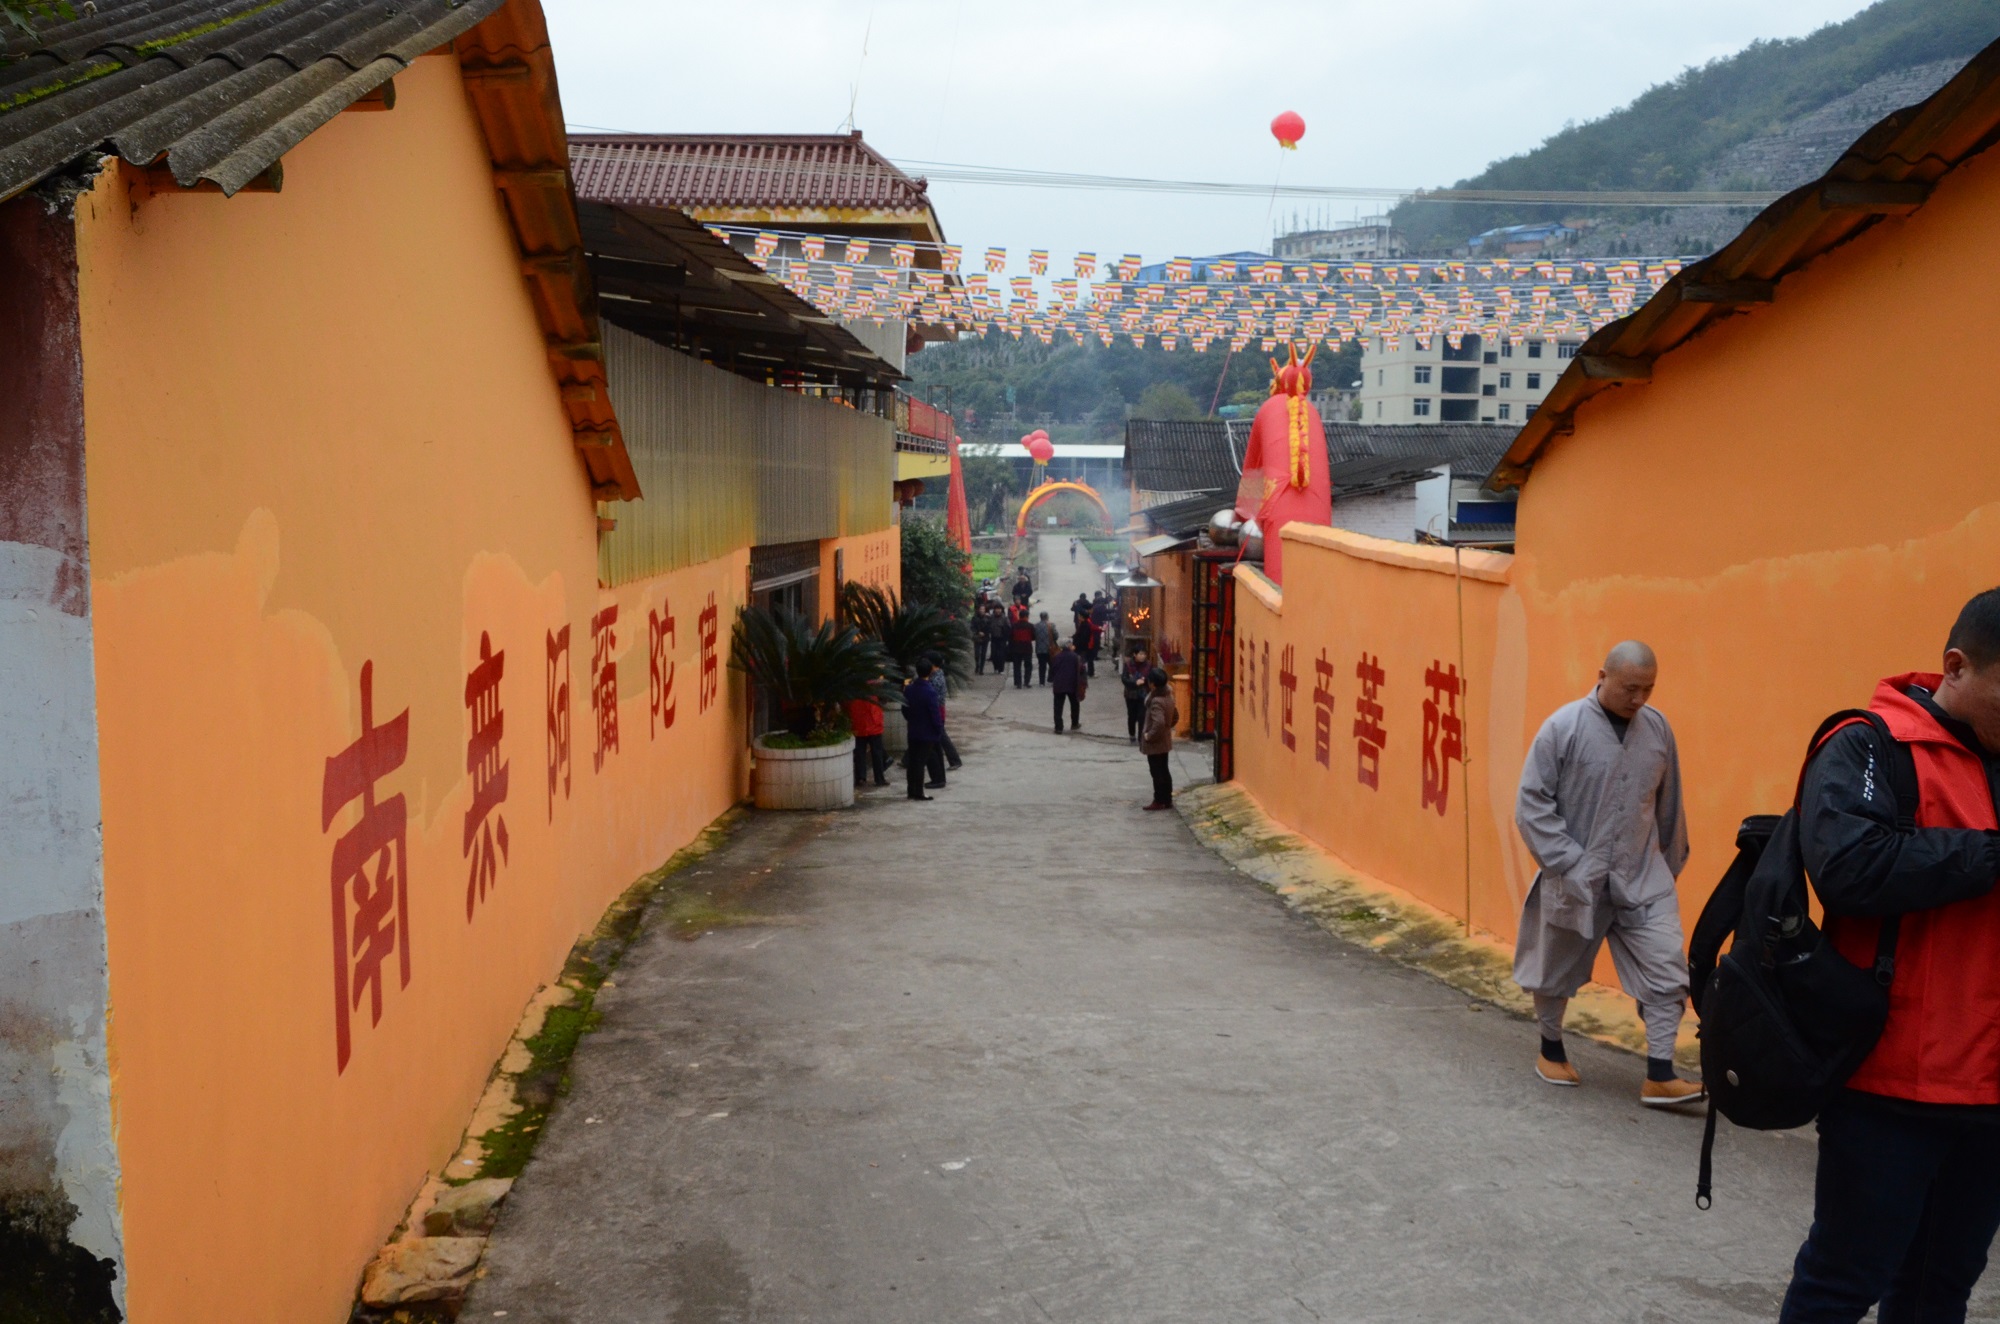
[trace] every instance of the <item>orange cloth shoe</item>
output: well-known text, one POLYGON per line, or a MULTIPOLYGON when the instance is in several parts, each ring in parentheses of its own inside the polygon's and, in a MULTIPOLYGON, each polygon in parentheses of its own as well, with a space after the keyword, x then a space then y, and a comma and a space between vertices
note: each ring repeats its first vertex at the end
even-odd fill
POLYGON ((1541 1080, 1551 1085, 1566 1087, 1575 1087, 1580 1085, 1580 1076, 1574 1065, 1568 1062, 1555 1062, 1543 1057, 1538 1052, 1536 1060, 1536 1073, 1541 1080))
POLYGON ((1671 1081, 1646 1081, 1642 1086, 1640 1100, 1643 1105, 1650 1107, 1668 1107, 1703 1102, 1706 1098, 1705 1086, 1698 1082, 1676 1079, 1671 1081))

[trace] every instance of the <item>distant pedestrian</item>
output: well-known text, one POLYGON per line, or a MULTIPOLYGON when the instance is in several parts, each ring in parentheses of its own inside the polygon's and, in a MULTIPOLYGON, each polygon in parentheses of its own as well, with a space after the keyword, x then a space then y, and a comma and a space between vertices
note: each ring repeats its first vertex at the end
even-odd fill
POLYGON ((1173 785, 1170 762, 1174 731, 1179 719, 1177 707, 1171 693, 1168 674, 1155 666, 1147 675, 1148 692, 1139 747, 1147 759, 1153 785, 1153 801, 1143 807, 1150 811, 1172 809, 1173 785))
POLYGON ((887 787, 886 771, 889 764, 884 742, 884 712, 878 703, 866 699, 849 701, 847 711, 855 739, 854 760, 854 778, 857 789, 867 784, 871 769, 874 785, 887 787))
POLYGON ((975 675, 983 675, 985 671, 989 648, 992 638, 992 614, 982 608, 976 612, 972 625, 975 660, 975 675))
MULTIPOLYGON (((948 674, 940 656, 932 654, 927 656, 932 668, 930 680, 938 695, 939 705, 940 733, 939 745, 944 761, 954 771, 962 767, 962 760, 950 736, 947 705, 948 689, 948 674)), ((945 779, 944 768, 933 764, 934 779, 941 785, 945 779)))
POLYGON ((1678 1078, 1672 1061, 1689 983, 1676 878, 1690 854, 1676 743, 1667 719, 1648 704, 1659 672, 1652 649, 1632 640, 1611 650, 1590 693, 1558 709, 1542 726, 1530 749, 1519 783, 1515 823, 1540 868, 1524 904, 1517 939, 1513 978, 1532 997, 1541 1037, 1536 1074, 1551 1085, 1576 1086, 1580 1077, 1565 1055, 1563 1022, 1569 1001, 1591 974, 1599 952, 1608 940, 1620 984, 1638 1002, 1647 1040, 1648 1071, 1639 1102, 1654 1107, 1700 1102, 1704 1086, 1678 1078))
POLYGON ((1012 596, 1017 604, 1024 608, 1028 605, 1033 593, 1032 583, 1026 571, 1022 570, 1012 586, 1012 596))
POLYGON ((1035 626, 1035 637, 1034 644, 1037 662, 1038 684, 1046 685, 1049 681, 1050 663, 1057 635, 1047 612, 1041 612, 1035 626))
POLYGON ((1078 548, 1078 540, 1072 537, 1069 542, 1069 558, 1071 563, 1075 564, 1077 560, 1078 548))
POLYGON ((1914 673, 1880 680, 1869 706, 1888 727, 1894 749, 1866 722, 1843 725, 1826 738, 1804 772, 1796 820, 1802 861, 1826 912, 1825 936, 1842 956, 1865 969, 1891 954, 1887 1021, 1868 1058, 1820 1111, 1814 1215, 1780 1313, 1781 1324, 1858 1320, 1877 1302, 1881 1321, 1962 1321, 2000 1221, 2000 904, 1993 889, 2000 864, 2000 802, 2000 589, 1970 599, 1948 635, 1940 673, 1914 673), (1899 821, 1890 758, 1913 761, 1919 800, 1913 823, 1899 821))
POLYGON ((1148 698, 1148 678, 1153 666, 1144 644, 1135 646, 1120 672, 1128 722, 1128 743, 1137 743, 1140 737, 1148 698))
POLYGON ((1086 666, 1086 673, 1093 678, 1102 643, 1102 628, 1087 618, 1082 626, 1086 642, 1082 649, 1086 666))
POLYGON ((908 799, 927 800, 932 798, 925 794, 925 771, 938 756, 937 746, 943 735, 943 722, 937 693, 929 679, 933 667, 926 658, 918 662, 915 676, 904 685, 904 713, 906 718, 909 746, 906 759, 908 799))
POLYGON ((1081 657, 1077 652, 1058 641, 1052 664, 1054 729, 1058 735, 1064 732, 1063 716, 1065 701, 1068 706, 1071 730, 1080 730, 1080 704, 1087 691, 1087 683, 1084 676, 1081 657))
POLYGON ((1012 665, 1014 687, 1023 689, 1029 685, 1030 669, 1035 649, 1035 627, 1028 619, 1025 608, 1016 608, 1009 629, 1008 655, 1012 665))

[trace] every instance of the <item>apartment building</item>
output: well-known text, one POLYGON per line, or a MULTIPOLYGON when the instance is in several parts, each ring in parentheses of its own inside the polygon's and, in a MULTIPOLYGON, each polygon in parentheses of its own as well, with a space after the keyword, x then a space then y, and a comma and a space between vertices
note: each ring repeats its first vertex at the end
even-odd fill
POLYGON ((1297 231, 1273 238, 1273 256, 1282 261, 1312 261, 1345 262, 1386 260, 1403 256, 1405 249, 1404 239, 1392 229, 1386 216, 1374 216, 1348 225, 1297 231))
POLYGON ((1521 424, 1533 415, 1581 344, 1581 337, 1530 337, 1518 345, 1467 334, 1455 348, 1445 336, 1434 336, 1427 347, 1407 333, 1391 349, 1383 336, 1364 340, 1359 395, 1362 422, 1369 425, 1450 422, 1521 424))

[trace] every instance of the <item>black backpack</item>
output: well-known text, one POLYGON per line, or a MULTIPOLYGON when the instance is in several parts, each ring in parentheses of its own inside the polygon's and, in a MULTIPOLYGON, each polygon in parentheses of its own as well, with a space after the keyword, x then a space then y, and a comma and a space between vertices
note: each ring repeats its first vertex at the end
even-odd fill
MULTIPOLYGON (((1892 915, 1882 921, 1873 967, 1858 967, 1838 953, 1810 917, 1807 876, 1800 851, 1797 794, 1792 810, 1781 817, 1760 815, 1745 819, 1737 834, 1738 854, 1701 913, 1689 947, 1690 990, 1700 1023, 1701 1065, 1710 1104, 1701 1149, 1696 1203, 1705 1210, 1711 1203, 1712 1157, 1717 1113, 1750 1130, 1797 1128, 1812 1120, 1873 1050, 1886 1022, 1900 920, 1892 915), (1734 934, 1729 952, 1721 953, 1722 942, 1734 934)), ((1920 797, 1914 758, 1873 711, 1849 710, 1830 716, 1815 733, 1807 753, 1807 764, 1834 729, 1865 720, 1888 751, 1888 779, 1896 800, 1898 832, 1913 830, 1920 797)))

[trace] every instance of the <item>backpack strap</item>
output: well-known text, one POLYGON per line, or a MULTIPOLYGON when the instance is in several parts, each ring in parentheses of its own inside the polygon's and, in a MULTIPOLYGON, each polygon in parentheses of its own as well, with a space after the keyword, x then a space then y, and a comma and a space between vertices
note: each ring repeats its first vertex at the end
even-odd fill
MULTIPOLYGON (((1844 727, 1864 723, 1871 728, 1878 744, 1884 749, 1888 780, 1896 806, 1896 829, 1899 834, 1914 832, 1921 803, 1921 790, 1913 754, 1908 745, 1895 737, 1880 714, 1868 709, 1850 709, 1829 716, 1821 725, 1808 747, 1807 766, 1828 738, 1844 727)), ((1893 981, 1901 915, 1893 915, 1883 918, 1878 929, 1877 951, 1873 971, 1877 983, 1886 989, 1893 981)), ((1806 768, 1802 767, 1798 784, 1801 792, 1806 768)))
POLYGON ((1696 1202, 1698 1209, 1708 1210, 1712 1203, 1712 1156, 1717 1127, 1717 1108, 1714 1096, 1711 1092, 1708 1099, 1707 1113, 1700 1152, 1696 1202))

